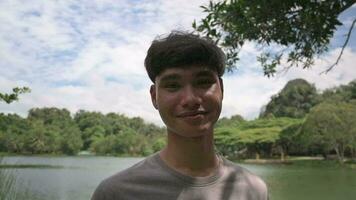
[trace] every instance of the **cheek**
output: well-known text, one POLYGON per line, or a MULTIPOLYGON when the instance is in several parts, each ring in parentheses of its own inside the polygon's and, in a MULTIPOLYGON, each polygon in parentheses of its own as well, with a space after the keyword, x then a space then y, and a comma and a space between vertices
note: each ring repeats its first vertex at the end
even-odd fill
POLYGON ((158 96, 157 101, 158 107, 159 105, 159 110, 164 111, 162 112, 166 112, 174 108, 175 104, 176 104, 177 98, 173 97, 175 96, 169 95, 160 95, 162 96, 158 96))
POLYGON ((221 105, 222 103, 222 98, 223 98, 221 90, 219 88, 215 88, 211 90, 209 90, 206 94, 205 92, 205 97, 207 100, 208 98, 210 102, 214 104, 218 104, 221 105))

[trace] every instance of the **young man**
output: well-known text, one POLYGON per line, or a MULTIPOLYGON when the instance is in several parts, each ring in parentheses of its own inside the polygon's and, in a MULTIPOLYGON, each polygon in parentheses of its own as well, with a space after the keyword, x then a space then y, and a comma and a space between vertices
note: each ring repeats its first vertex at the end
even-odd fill
POLYGON ((148 200, 184 200, 188 199, 201 200, 225 200, 229 199, 248 200, 266 200, 268 197, 266 184, 257 176, 218 155, 214 150, 213 132, 214 126, 219 117, 221 111, 223 95, 223 83, 221 77, 224 73, 225 63, 225 57, 222 51, 210 40, 192 34, 179 32, 172 32, 167 38, 154 40, 148 51, 145 61, 145 66, 148 74, 153 83, 150 89, 151 98, 153 105, 158 111, 167 128, 167 146, 159 152, 150 156, 137 164, 108 178, 101 183, 92 196, 92 200, 133 200, 137 199, 148 200))

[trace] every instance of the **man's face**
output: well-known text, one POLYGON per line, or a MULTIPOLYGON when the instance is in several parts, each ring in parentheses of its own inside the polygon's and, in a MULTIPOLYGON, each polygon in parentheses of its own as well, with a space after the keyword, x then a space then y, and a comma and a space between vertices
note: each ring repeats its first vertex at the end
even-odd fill
POLYGON ((223 86, 216 72, 209 70, 208 68, 196 66, 192 66, 187 68, 169 68, 160 73, 155 80, 155 84, 151 88, 151 98, 154 106, 159 112, 163 121, 166 125, 169 134, 173 133, 185 137, 196 137, 214 133, 213 132, 213 126, 219 117, 221 110, 223 95, 223 86))

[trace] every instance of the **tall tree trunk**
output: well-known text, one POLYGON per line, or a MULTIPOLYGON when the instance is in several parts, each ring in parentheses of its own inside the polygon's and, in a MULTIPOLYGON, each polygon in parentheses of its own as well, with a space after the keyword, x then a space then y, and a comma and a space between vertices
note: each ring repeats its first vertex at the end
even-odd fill
POLYGON ((261 159, 260 158, 260 155, 258 151, 256 151, 255 158, 257 160, 261 159))
POLYGON ((328 160, 328 154, 326 152, 322 152, 322 157, 323 155, 324 160, 328 160))
POLYGON ((342 163, 344 163, 345 157, 344 152, 345 154, 345 146, 346 145, 342 144, 340 146, 340 158, 342 159, 342 163))
POLYGON ((344 163, 344 153, 341 147, 340 150, 337 146, 333 149, 335 149, 338 159, 339 163, 342 164, 344 163))
POLYGON ((352 147, 351 150, 351 158, 354 160, 356 160, 356 148, 352 147))
POLYGON ((280 148, 281 161, 285 161, 285 153, 284 148, 280 146, 279 150, 280 148))

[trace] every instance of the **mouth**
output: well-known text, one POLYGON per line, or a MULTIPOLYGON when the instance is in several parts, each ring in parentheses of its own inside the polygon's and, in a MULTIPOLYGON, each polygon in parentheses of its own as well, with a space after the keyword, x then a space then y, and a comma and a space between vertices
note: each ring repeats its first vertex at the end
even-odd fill
POLYGON ((178 117, 183 118, 192 118, 201 116, 202 117, 208 113, 205 111, 187 111, 189 112, 185 112, 178 114, 178 117))

